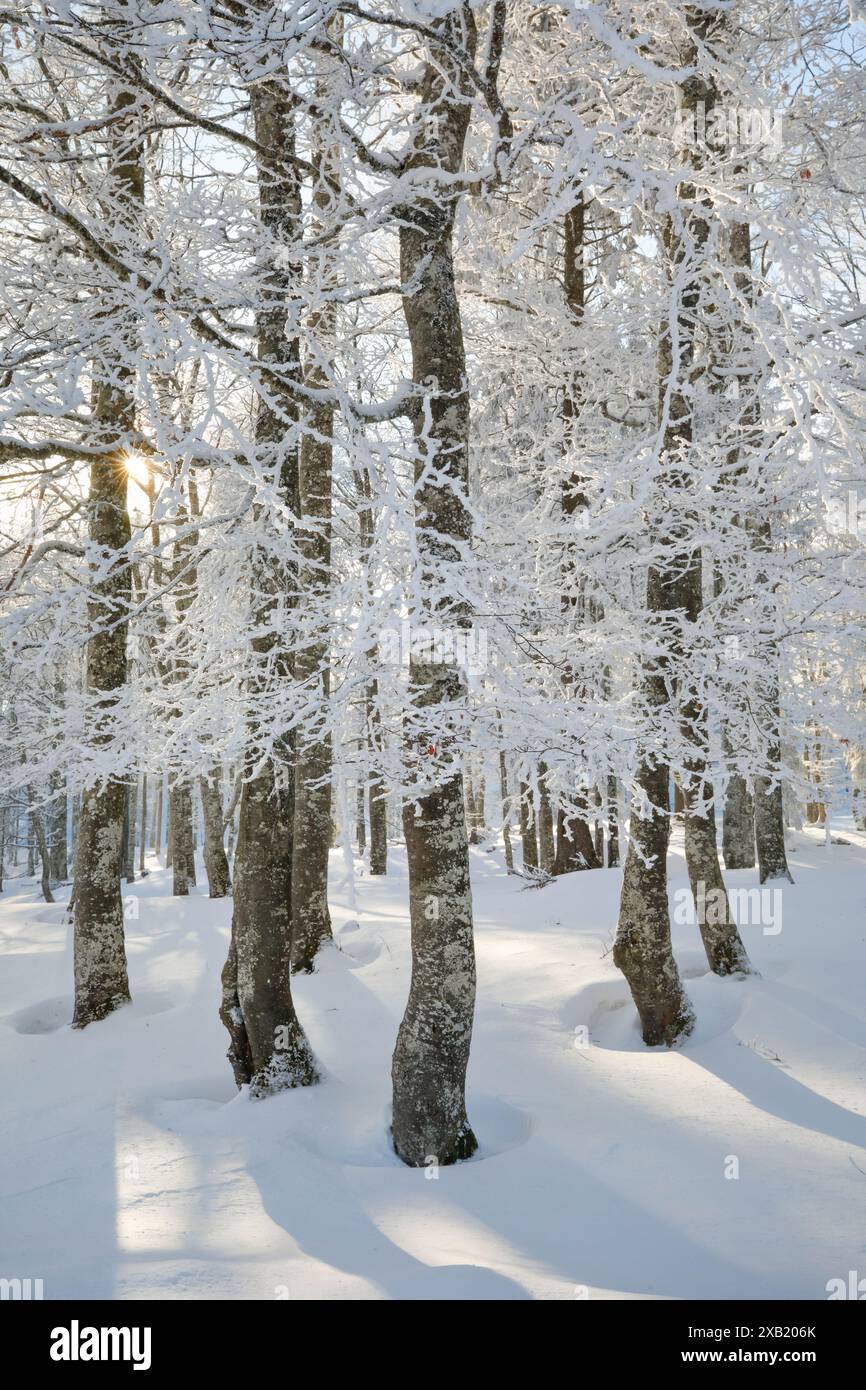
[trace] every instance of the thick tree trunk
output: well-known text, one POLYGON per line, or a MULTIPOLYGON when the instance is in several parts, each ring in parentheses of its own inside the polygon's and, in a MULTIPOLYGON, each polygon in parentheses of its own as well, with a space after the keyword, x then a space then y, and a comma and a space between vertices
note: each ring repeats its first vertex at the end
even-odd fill
POLYGON ((570 816, 560 805, 557 815, 557 836, 554 872, 557 876, 571 872, 600 867, 593 840, 588 823, 584 816, 570 816))
POLYGON ((209 897, 213 899, 222 898, 228 895, 231 885, 228 861, 224 847, 224 827, 220 769, 216 768, 207 776, 202 776, 199 783, 202 806, 204 833, 204 861, 208 881, 209 897))
MULTIPOLYGON (((230 1036, 229 1057, 238 1086, 248 1084, 255 1098, 319 1080, 311 1048, 296 1016, 291 991, 291 924, 294 811, 294 748, 287 738, 260 757, 262 705, 271 669, 284 680, 292 680, 291 661, 279 647, 274 629, 277 607, 292 612, 298 580, 270 550, 273 539, 265 512, 258 516, 261 540, 250 559, 256 635, 251 644, 255 667, 250 682, 249 748, 240 803, 237 846, 234 863, 234 904, 230 950, 222 973, 223 996, 220 1014, 230 1036)), ((256 141, 263 153, 258 156, 258 193, 263 236, 270 239, 261 265, 257 327, 259 357, 300 380, 300 352, 289 316, 298 270, 292 258, 299 238, 301 206, 294 138, 294 98, 286 78, 279 74, 252 83, 250 97, 256 141)), ((289 387, 283 394, 271 386, 256 401, 256 443, 288 510, 297 517, 300 507, 297 445, 287 431, 297 419, 297 404, 289 387)))
MULTIPOLYGON (((327 724, 330 693, 330 622, 332 487, 334 407, 327 403, 314 405, 299 450, 299 498, 302 523, 298 530, 300 613, 312 615, 312 626, 295 656, 294 675, 312 715, 297 741, 292 892, 292 969, 311 973, 319 949, 333 938, 328 902, 328 873, 331 833, 332 775, 332 740, 327 724)), ((328 301, 310 316, 306 334, 316 347, 306 368, 307 384, 322 391, 328 388, 328 375, 322 364, 333 356, 337 314, 333 302, 328 301)), ((313 203, 320 217, 320 229, 326 225, 338 192, 335 163, 327 142, 315 134, 313 203)), ((312 262, 311 273, 326 292, 335 281, 331 247, 312 262)), ((317 98, 326 106, 329 100, 328 82, 322 77, 317 84, 317 98)), ((332 41, 338 37, 339 16, 329 25, 332 41)))
POLYGON ((692 1031, 696 1019, 681 982, 671 946, 666 864, 670 830, 668 806, 668 768, 645 760, 637 771, 636 784, 645 803, 633 806, 613 960, 627 979, 640 1020, 643 1039, 648 1046, 663 1044, 671 1046, 692 1031))
MULTIPOLYGON (((669 767, 653 755, 650 732, 643 738, 613 960, 628 979, 647 1045, 672 1044, 692 1029, 694 1020, 671 949, 666 866, 669 837, 669 767)), ((671 663, 684 663, 691 629, 701 606, 701 558, 694 539, 680 522, 659 562, 649 569, 646 602, 648 614, 659 615, 668 633, 670 655, 642 658, 641 686, 647 722, 657 726, 672 702, 688 752, 682 783, 690 883, 697 899, 698 874, 719 878, 717 858, 710 864, 708 799, 703 756, 706 726, 702 707, 671 663)), ((659 419, 664 429, 654 501, 660 509, 669 489, 688 493, 694 486, 690 468, 693 436, 692 404, 697 320, 702 306, 702 270, 709 231, 704 209, 692 183, 679 186, 683 230, 665 213, 662 240, 671 286, 676 288, 677 309, 662 326, 657 352, 659 419)), ((681 112, 694 116, 699 104, 713 108, 715 91, 712 81, 696 75, 680 85, 681 112)), ((704 15, 688 15, 704 43, 716 20, 704 15)), ((695 63, 697 48, 692 40, 684 63, 695 63)), ((716 937, 705 943, 710 957, 716 950, 716 937)), ((731 922, 725 894, 725 923, 731 922)))
MULTIPOLYGON (((756 778, 754 802, 755 816, 755 836, 758 858, 760 884, 776 880, 794 881, 788 866, 785 845, 782 783, 780 777, 774 783, 767 777, 756 778)), ((769 756, 770 765, 780 766, 778 744, 772 743, 770 747, 769 756)))
MULTIPOLYGON (((87 691, 98 699, 99 716, 108 720, 127 678, 127 614, 130 588, 127 549, 131 535, 127 501, 126 441, 135 426, 134 359, 137 349, 135 311, 106 304, 103 313, 107 331, 100 365, 95 365, 91 406, 104 440, 104 451, 91 462, 87 528, 95 561, 88 602, 87 691)), ((82 797, 73 894, 75 903, 74 952, 75 997, 73 1027, 80 1028, 101 1019, 130 999, 124 940, 124 921, 120 882, 120 858, 125 796, 125 782, 112 775, 103 782, 86 789, 82 797)), ((106 166, 107 240, 113 228, 125 236, 139 237, 144 201, 144 163, 136 93, 116 76, 109 107, 112 119, 106 138, 110 146, 106 166)), ((112 735, 97 726, 93 743, 107 745, 112 735)))
POLYGON ((688 873, 702 939, 711 971, 721 976, 750 973, 751 967, 732 912, 719 865, 712 788, 706 778, 693 778, 685 790, 685 850, 688 873))
MULTIPOLYGON (((466 1115, 465 1086, 475 1002, 475 967, 468 845, 461 772, 448 772, 445 749, 440 751, 442 763, 435 782, 405 803, 403 818, 408 860, 412 958, 410 993, 392 1060, 393 1102, 392 1134, 396 1153, 410 1166, 445 1165, 470 1156, 478 1146, 466 1115)), ((422 578, 429 608, 424 617, 468 628, 470 617, 460 604, 430 592, 449 593, 448 575, 471 536, 471 517, 467 506, 469 410, 463 341, 452 254, 455 201, 438 182, 435 196, 422 197, 401 211, 400 234, 400 282, 408 288, 402 302, 412 351, 413 379, 425 391, 413 414, 418 452, 415 468, 416 539, 423 566, 422 578)), ((461 165, 470 109, 463 72, 441 53, 426 68, 420 96, 424 110, 437 112, 413 161, 417 172, 432 162, 453 175, 461 165)), ((417 716, 412 736, 424 744, 423 709, 465 699, 465 682, 456 663, 422 660, 412 653, 409 674, 417 716)), ((447 42, 474 55, 475 22, 468 5, 434 22, 447 42)))
POLYGON ((728 870, 751 868, 755 866, 755 837, 753 796, 744 777, 735 772, 730 778, 726 792, 723 819, 723 854, 725 866, 728 870))
POLYGON ((387 868, 387 786, 383 779, 375 776, 371 779, 369 795, 370 845, 370 875, 386 875, 387 868))
POLYGON ((173 895, 178 896, 188 896, 190 887, 196 884, 194 853, 192 801, 192 786, 188 779, 177 777, 171 781, 169 794, 170 806, 171 859, 173 871, 173 895))

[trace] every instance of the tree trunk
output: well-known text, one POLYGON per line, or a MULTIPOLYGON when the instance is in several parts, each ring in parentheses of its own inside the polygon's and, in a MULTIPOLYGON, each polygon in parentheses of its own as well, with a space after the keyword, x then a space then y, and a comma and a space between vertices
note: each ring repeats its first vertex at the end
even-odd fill
POLYGON ((500 783, 500 797, 502 808, 502 830, 506 868, 509 873, 514 872, 513 852, 510 833, 511 809, 508 786, 506 753, 500 750, 499 757, 500 783))
POLYGON ((50 889, 50 857, 43 817, 41 811, 33 810, 30 815, 41 864, 41 889, 45 903, 54 903, 54 898, 50 889))
POLYGON ((387 868, 387 784, 379 777, 375 776, 371 779, 369 795, 370 845, 370 875, 386 875, 387 868))
POLYGON ((140 831, 139 864, 139 876, 144 876, 147 872, 145 866, 148 803, 148 782, 147 773, 143 773, 142 778, 140 831))
MULTIPOLYGON (((252 707, 235 858, 232 933, 228 957, 222 973, 223 996, 220 1015, 231 1039, 228 1054, 238 1086, 248 1084, 254 1098, 319 1081, 313 1054, 296 1015, 291 992, 291 924, 294 811, 294 748, 290 739, 283 739, 259 757, 260 726, 271 670, 286 682, 292 679, 291 660, 280 648, 275 630, 276 611, 292 613, 298 578, 273 553, 273 532, 266 513, 257 512, 259 541, 251 557, 251 586, 254 597, 252 653, 255 663, 249 684, 252 707)), ((293 257, 300 235, 301 203, 295 152, 294 97, 286 77, 280 73, 254 82, 249 90, 258 155, 258 190, 262 247, 257 315, 258 358, 277 365, 284 374, 300 379, 300 351, 290 312, 298 270, 293 257)), ((269 467, 285 507, 296 517, 300 508, 297 444, 285 434, 298 415, 294 394, 270 384, 257 398, 255 431, 260 460, 269 467)))
POLYGON ((209 890, 209 897, 213 899, 222 898, 228 895, 231 885, 228 861, 224 847, 224 828, 220 768, 215 768, 210 775, 200 777, 200 792, 202 805, 204 834, 204 858, 209 890))
POLYGON ((173 896, 187 896, 190 889, 196 882, 193 841, 192 786, 188 779, 177 777, 171 780, 169 793, 170 811, 171 860, 173 871, 173 896))
MULTIPOLYGON (((366 822, 365 799, 365 788, 363 780, 359 778, 356 790, 356 841, 358 854, 363 857, 366 851, 366 822)), ((332 827, 332 841, 333 839, 333 825, 332 827)))
MULTIPOLYGON (((135 427, 134 364, 138 349, 135 308, 110 304, 117 291, 112 289, 99 313, 107 326, 101 361, 93 369, 92 412, 100 427, 105 450, 91 462, 88 510, 88 539, 96 558, 88 596, 87 691, 99 700, 99 716, 109 719, 127 679, 127 614, 130 588, 127 548, 131 537, 127 500, 126 442, 135 427)), ((122 779, 113 775, 83 792, 75 867, 74 963, 75 995, 73 1026, 82 1029, 130 1000, 119 867, 126 788, 122 779)), ((107 208, 103 234, 110 243, 112 228, 139 245, 144 201, 144 163, 137 93, 115 76, 109 104, 111 118, 106 137, 109 148, 105 169, 107 208)), ((97 747, 110 745, 111 733, 98 722, 91 739, 97 747)), ((123 51, 112 55, 120 65, 134 61, 123 51)))
MULTIPOLYGON (((407 850, 412 950, 410 994, 393 1055, 393 1142, 398 1156, 409 1166, 423 1166, 433 1159, 441 1166, 470 1157, 478 1145, 466 1115, 465 1086, 475 1002, 475 966, 468 844, 459 760, 446 764, 446 748, 435 780, 405 803, 403 819, 407 850)), ((425 390, 413 413, 418 454, 415 465, 416 536, 428 619, 469 629, 470 616, 459 600, 448 599, 448 576, 471 537, 471 517, 467 506, 469 411, 463 339, 451 252, 456 199, 437 181, 435 194, 420 195, 401 211, 399 239, 403 306, 412 352, 413 380, 425 390)), ((411 161, 417 172, 432 163, 452 175, 461 165, 470 109, 465 76, 443 50, 426 68, 420 96, 424 110, 436 113, 411 161)), ((455 661, 428 661, 412 652, 409 676, 416 713, 412 747, 425 746, 423 710, 466 698, 464 677, 455 661)), ((475 20, 468 6, 431 22, 444 39, 474 58, 475 20)))
POLYGON ((557 837, 554 873, 558 876, 565 873, 600 867, 588 823, 584 815, 569 816, 561 805, 557 814, 557 837))
POLYGON ((755 866, 755 840, 753 796, 744 777, 736 772, 730 777, 726 792, 723 819, 723 854, 725 867, 730 870, 751 868, 755 866))
POLYGON ((531 786, 521 780, 519 784, 520 806, 520 826, 524 869, 537 870, 539 865, 539 859, 534 801, 531 786))
POLYGON ((615 775, 610 775, 607 780, 608 851, 607 868, 618 867, 620 859, 619 844, 619 830, 617 800, 617 780, 615 775))
POLYGON ((548 783, 549 772, 545 761, 540 761, 538 768, 539 812, 539 851, 540 867, 544 872, 552 875, 555 870, 556 852, 552 803, 548 783))
POLYGON ((124 870, 127 883, 133 883, 135 879, 135 852, 137 817, 137 778, 127 785, 127 809, 125 817, 125 863, 124 870))
MULTIPOLYGON (((663 1043, 671 1046, 694 1029, 695 1017, 678 972, 671 945, 666 866, 670 829, 668 806, 668 767, 645 759, 637 770, 636 783, 643 801, 633 806, 613 961, 626 977, 639 1016, 643 1040, 649 1047, 663 1043)), ((652 672, 645 670, 644 678, 648 694, 652 672)), ((664 699, 662 691, 656 690, 655 697, 664 699)))
POLYGON ((68 872, 67 835, 67 796, 65 778, 59 774, 54 780, 55 795, 51 803, 50 822, 50 860, 52 880, 57 884, 66 881, 68 872))

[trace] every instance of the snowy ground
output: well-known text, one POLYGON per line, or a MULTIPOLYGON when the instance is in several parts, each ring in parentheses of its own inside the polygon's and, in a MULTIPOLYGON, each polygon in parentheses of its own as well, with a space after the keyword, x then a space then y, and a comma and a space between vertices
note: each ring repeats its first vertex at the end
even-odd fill
MULTIPOLYGON (((133 1006, 80 1034, 71 1032, 71 941, 62 906, 45 906, 32 882, 10 886, 0 901, 0 1064, 0 1276, 43 1278, 45 1298, 595 1298, 622 1297, 825 1298, 826 1281, 866 1267, 866 839, 845 826, 847 844, 825 848, 814 832, 794 836, 790 857, 797 885, 784 888, 782 930, 742 929, 761 978, 736 983, 708 976, 696 926, 675 927, 675 950, 700 1020, 694 1037, 677 1051, 644 1049, 627 990, 609 957, 620 879, 618 870, 575 874, 536 891, 505 875, 499 852, 472 851, 480 989, 470 1070, 469 1109, 481 1146, 477 1159, 437 1174, 407 1170, 390 1153, 387 1136, 390 1056, 409 981, 405 864, 397 849, 386 882, 360 878, 352 908, 339 854, 332 859, 332 904, 336 941, 316 975, 296 982, 298 1010, 328 1077, 321 1087, 252 1104, 234 1091, 216 1007, 231 904, 172 899, 159 865, 133 889, 140 915, 127 923, 133 1006)), ((679 846, 672 859, 672 891, 686 883, 679 846)), ((732 886, 755 885, 754 871, 727 875, 732 886)))

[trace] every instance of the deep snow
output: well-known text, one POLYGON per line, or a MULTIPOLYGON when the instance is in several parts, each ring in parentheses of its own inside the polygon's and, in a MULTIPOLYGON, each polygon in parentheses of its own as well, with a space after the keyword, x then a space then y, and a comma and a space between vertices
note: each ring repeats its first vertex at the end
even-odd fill
MULTIPOLYGON (((139 915, 127 925, 133 1006, 79 1034, 70 1030, 72 958, 64 907, 44 905, 33 881, 12 883, 0 899, 0 1057, 0 1277, 43 1278, 45 1298, 602 1298, 627 1296, 822 1299, 828 1280, 866 1272, 866 837, 839 822, 846 845, 825 846, 817 831, 791 836, 790 859, 797 884, 783 887, 781 932, 745 925, 742 932, 761 978, 727 982, 708 976, 696 926, 676 925, 674 946, 700 1021, 694 1036, 679 1050, 644 1049, 626 986, 609 959, 620 883, 618 870, 574 874, 536 890, 505 874, 500 851, 472 850, 479 989, 469 1082, 469 1112, 481 1144, 475 1160, 438 1173, 405 1169, 390 1151, 387 1134, 390 1056, 409 980, 405 861, 393 848, 387 880, 370 880, 357 860, 354 908, 339 851, 331 859, 334 938, 317 974, 295 981, 297 1008, 326 1074, 324 1085, 254 1104, 234 1090, 217 1012, 231 902, 209 902, 202 887, 188 900, 172 899, 166 873, 151 859, 149 876, 130 887, 139 915)), ((671 892, 686 885, 680 845, 675 838, 671 892)), ((752 871, 726 875, 730 886, 756 885, 752 871)))

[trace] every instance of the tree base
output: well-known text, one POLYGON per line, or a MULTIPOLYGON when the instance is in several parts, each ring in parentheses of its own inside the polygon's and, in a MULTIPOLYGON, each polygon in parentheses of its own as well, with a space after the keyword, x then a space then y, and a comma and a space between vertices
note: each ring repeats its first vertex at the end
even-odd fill
POLYGON ((76 1004, 72 1025, 73 1029, 80 1030, 92 1023, 100 1021, 124 1006, 131 1003, 131 993, 127 990, 118 992, 106 999, 94 1001, 89 1001, 85 1004, 76 1004))

